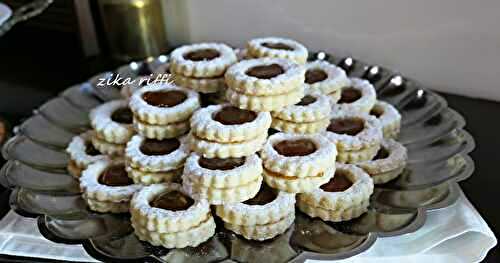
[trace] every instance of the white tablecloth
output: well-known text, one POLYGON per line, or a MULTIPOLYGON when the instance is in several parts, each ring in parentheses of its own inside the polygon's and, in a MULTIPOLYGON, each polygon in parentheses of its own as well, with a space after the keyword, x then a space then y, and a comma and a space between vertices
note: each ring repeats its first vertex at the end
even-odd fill
MULTIPOLYGON (((493 233, 484 220, 468 200, 462 192, 461 196, 456 205, 429 213, 425 225, 416 232, 401 236, 378 239, 374 245, 367 251, 354 257, 339 262, 347 262, 376 263, 423 262, 478 262, 482 260, 490 249, 496 245, 497 241, 493 233)), ((35 219, 21 217, 11 211, 5 218, 0 221, 0 254, 47 258, 62 260, 97 262, 88 255, 80 245, 66 245, 54 243, 43 238, 38 231, 35 219)))

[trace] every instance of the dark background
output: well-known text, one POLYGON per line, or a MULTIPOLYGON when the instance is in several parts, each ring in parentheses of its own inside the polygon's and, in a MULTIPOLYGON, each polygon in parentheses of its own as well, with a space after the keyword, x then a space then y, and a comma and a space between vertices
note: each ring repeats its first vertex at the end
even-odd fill
MULTIPOLYGON (((80 40, 74 33, 44 30, 23 25, 19 25, 0 39, 0 116, 13 125, 17 123, 23 118, 29 116, 34 108, 53 96, 70 85, 83 81, 97 72, 111 69, 120 64, 103 55, 90 58, 83 58, 80 47, 80 40)), ((472 177, 460 184, 468 197, 488 223, 498 237, 500 230, 500 211, 496 194, 500 185, 499 163, 498 152, 500 148, 500 141, 498 137, 500 126, 500 103, 463 97, 447 94, 442 94, 448 101, 450 106, 462 114, 467 121, 466 129, 472 134, 476 141, 477 147, 471 154, 476 164, 476 170, 472 177)), ((484 262, 500 262, 500 252, 499 248, 493 248, 484 262)), ((17 262, 31 261, 36 262, 50 262, 46 260, 8 257, 0 257, 2 261, 17 262)), ((5 208, 4 198, 1 208, 5 208)))

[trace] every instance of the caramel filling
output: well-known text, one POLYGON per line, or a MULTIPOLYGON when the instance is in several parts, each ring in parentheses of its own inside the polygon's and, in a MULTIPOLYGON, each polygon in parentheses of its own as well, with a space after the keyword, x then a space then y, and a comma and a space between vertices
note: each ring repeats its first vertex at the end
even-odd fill
POLYGON ((276 151, 281 155, 288 157, 295 156, 305 156, 310 154, 316 151, 317 149, 316 145, 311 140, 305 139, 300 139, 298 140, 285 140, 278 143, 273 146, 276 151))
POLYGON ((102 154, 96 149, 95 148, 91 142, 87 142, 85 145, 85 153, 90 156, 94 156, 102 154))
POLYGON ((273 49, 284 50, 290 51, 294 50, 294 48, 287 45, 283 43, 276 43, 264 42, 266 43, 262 43, 262 46, 273 49))
POLYGON ((192 51, 184 55, 183 57, 188 60, 195 61, 212 60, 220 56, 220 54, 217 50, 213 49, 202 49, 198 50, 192 51))
POLYGON ((212 170, 230 170, 238 167, 244 164, 245 160, 245 157, 235 158, 208 158, 200 157, 199 161, 198 162, 201 167, 212 170))
POLYGON ((303 97, 300 102, 295 105, 302 106, 306 106, 315 102, 316 102, 317 99, 315 97, 308 95, 307 95, 303 97))
POLYGON ((137 75, 142 76, 148 76, 153 73, 150 67, 147 63, 142 63, 140 67, 137 70, 137 75))
POLYGON ((256 196, 251 199, 248 200, 243 202, 244 204, 251 205, 264 205, 271 202, 276 199, 277 195, 274 190, 265 184, 263 183, 259 191, 256 196))
POLYGON ((371 160, 376 160, 385 159, 389 157, 389 153, 385 148, 381 147, 374 158, 371 160))
POLYGON ((249 69, 246 72, 247 75, 261 79, 270 79, 275 77, 284 73, 285 71, 280 65, 276 64, 269 64, 271 65, 266 65, 256 66, 249 69))
POLYGON ((354 184, 342 173, 337 171, 332 179, 328 182, 319 187, 323 190, 327 192, 341 192, 346 190, 352 186, 354 184))
POLYGON ((333 119, 331 120, 329 125, 327 128, 328 131, 339 134, 346 134, 352 136, 354 136, 361 132, 364 128, 364 121, 360 119, 348 118, 350 119, 333 119))
POLYGON ((383 115, 383 111, 384 110, 380 109, 373 108, 370 112, 369 114, 376 117, 377 118, 381 118, 379 117, 383 115))
POLYGON ((184 92, 176 90, 172 90, 170 91, 159 91, 145 92, 142 97, 143 97, 144 101, 153 106, 160 107, 172 107, 182 103, 183 102, 187 99, 187 95, 184 92))
POLYGON ((225 125, 234 125, 241 124, 253 121, 258 116, 255 112, 247 110, 240 109, 236 107, 232 106, 227 106, 229 107, 224 107, 223 109, 216 113, 213 119, 225 125))
POLYGON ((352 103, 356 101, 361 98, 362 95, 360 91, 351 87, 346 88, 342 89, 341 97, 338 103, 352 103))
POLYGON ((194 204, 194 200, 189 197, 181 192, 176 190, 174 191, 166 192, 159 195, 154 198, 150 203, 151 207, 159 208, 172 211, 179 211, 187 209, 194 204))
POLYGON ((124 124, 131 124, 133 119, 133 115, 130 109, 128 108, 121 108, 116 110, 112 113, 111 118, 114 122, 116 122, 124 124))
POLYGON ((306 71, 305 76, 305 83, 309 84, 313 84, 317 82, 319 82, 325 80, 328 76, 323 70, 319 69, 310 69, 306 71))
POLYGON ((157 140, 153 139, 145 139, 142 143, 140 147, 140 150, 143 154, 148 155, 154 156, 155 155, 164 155, 169 154, 174 151, 180 147, 180 141, 174 138, 172 139, 157 140))
POLYGON ((104 171, 100 176, 98 180, 99 183, 104 185, 111 186, 125 186, 133 184, 133 179, 129 178, 127 173, 125 169, 125 165, 123 164, 117 164, 108 167, 104 171))

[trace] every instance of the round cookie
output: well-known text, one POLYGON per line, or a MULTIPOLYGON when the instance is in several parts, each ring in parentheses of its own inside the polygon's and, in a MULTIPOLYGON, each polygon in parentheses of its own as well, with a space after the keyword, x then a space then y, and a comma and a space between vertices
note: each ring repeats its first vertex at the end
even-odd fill
POLYGON ((259 38, 250 40, 247 44, 247 55, 251 57, 267 57, 282 58, 291 60, 297 63, 302 64, 306 63, 308 55, 307 49, 301 44, 296 41, 289 39, 273 37, 268 37, 264 38, 259 38))

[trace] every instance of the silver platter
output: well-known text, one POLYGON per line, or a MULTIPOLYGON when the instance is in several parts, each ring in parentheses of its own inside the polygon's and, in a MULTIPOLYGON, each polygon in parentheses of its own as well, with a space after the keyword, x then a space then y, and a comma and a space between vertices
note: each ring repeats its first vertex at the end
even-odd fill
POLYGON ((136 239, 129 221, 129 215, 102 214, 89 211, 80 195, 77 181, 67 174, 66 165, 69 159, 64 149, 74 135, 89 128, 88 111, 104 101, 119 97, 119 93, 114 87, 98 88, 94 87, 100 77, 109 78, 115 73, 125 76, 135 76, 140 63, 148 63, 153 69, 167 61, 166 55, 125 65, 111 72, 104 72, 93 77, 86 82, 69 88, 37 109, 32 116, 15 129, 15 135, 3 146, 2 153, 7 162, 0 171, 0 184, 13 190, 9 200, 12 209, 23 216, 37 217, 40 231, 47 239, 60 243, 81 244, 91 256, 103 261, 164 262, 257 262, 265 258, 267 262, 303 262, 307 259, 335 260, 351 257, 368 249, 380 238, 411 233, 417 230, 425 223, 427 211, 439 209, 452 205, 459 197, 459 187, 457 182, 468 178, 474 170, 474 164, 468 154, 475 147, 473 138, 464 130, 465 122, 462 116, 450 108, 442 97, 427 89, 422 88, 414 81, 379 66, 372 66, 351 58, 338 59, 323 52, 312 54, 311 59, 324 59, 341 66, 352 76, 364 78, 373 83, 377 90, 379 99, 384 100, 396 106, 403 116, 402 130, 399 140, 408 148, 409 154, 408 166, 398 178, 384 185, 376 186, 369 211, 358 219, 340 223, 326 223, 297 212, 296 224, 284 234, 266 242, 248 241, 220 227, 219 222, 216 236, 196 248, 174 249, 170 250, 149 245, 136 239))

